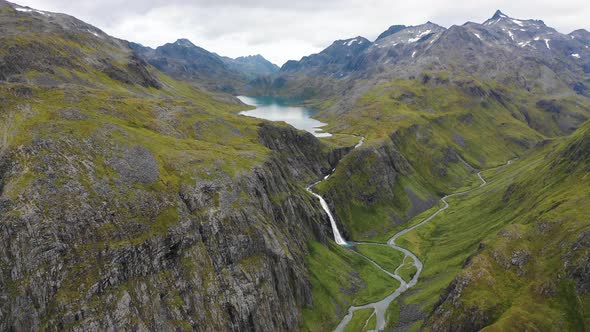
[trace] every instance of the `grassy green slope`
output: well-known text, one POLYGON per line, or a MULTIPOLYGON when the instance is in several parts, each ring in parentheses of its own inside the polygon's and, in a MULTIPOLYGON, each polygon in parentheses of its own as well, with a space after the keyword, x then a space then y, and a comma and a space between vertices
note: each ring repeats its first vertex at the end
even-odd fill
MULTIPOLYGON (((206 205, 194 204, 193 216, 187 217, 182 199, 183 192, 198 184, 229 182, 243 174, 249 174, 268 159, 270 151, 259 142, 259 120, 236 115, 243 107, 226 96, 210 94, 161 74, 149 66, 133 65, 132 55, 124 45, 105 36, 97 37, 83 30, 66 32, 35 17, 16 13, 11 7, 0 7, 0 80, 0 151, 1 171, 5 173, 7 162, 19 166, 9 175, 2 173, 2 226, 13 226, 24 215, 38 213, 42 224, 52 228, 68 245, 68 250, 60 249, 66 263, 60 263, 60 278, 38 306, 40 325, 49 329, 67 313, 84 310, 98 319, 107 319, 106 312, 114 309, 105 303, 134 291, 138 287, 156 279, 161 289, 172 288, 163 307, 179 313, 189 303, 177 293, 179 276, 157 271, 149 278, 128 278, 96 295, 96 287, 109 270, 106 253, 148 246, 165 237, 182 222, 206 218, 210 205, 212 210, 219 209, 219 193, 214 193, 206 205), (87 223, 76 223, 78 216, 70 211, 90 211, 87 223), (157 85, 143 84, 147 78, 158 81, 157 85), (6 201, 18 207, 7 211, 6 201), (5 29, 16 29, 9 34, 5 29)), ((27 271, 26 276, 9 277, 10 265, 1 262, 2 280, 10 301, 20 296, 27 297, 33 275, 43 275, 57 263, 31 259, 28 263, 39 270, 27 271)), ((206 289, 219 278, 203 244, 197 243, 191 248, 199 255, 182 257, 179 269, 186 272, 185 281, 202 276, 206 289)), ((188 320, 176 322, 171 318, 164 323, 182 330, 191 330, 188 320)), ((143 306, 137 321, 150 317, 151 306, 143 306)), ((242 231, 247 235, 255 233, 257 225, 243 225, 242 231)), ((234 197, 236 208, 248 197, 234 197)), ((61 329, 68 329, 82 322, 77 319, 61 329)), ((207 314, 216 310, 213 306, 202 311, 207 314)), ((215 305, 222 305, 222 300, 211 298, 215 305)), ((253 271, 262 265, 257 263, 250 266, 253 271)), ((17 241, 9 236, 7 232, 6 241, 17 241)), ((285 199, 277 198, 279 206, 285 199)), ((145 272, 151 268, 144 264, 145 272)), ((235 263, 247 265, 248 261, 235 263)))
POLYGON ((420 305, 426 313, 438 306, 437 313, 429 320, 428 328, 449 329, 481 328, 490 324, 488 330, 523 329, 560 330, 584 330, 588 323, 588 296, 575 291, 575 284, 564 267, 572 263, 571 248, 583 231, 588 229, 587 217, 590 204, 589 187, 587 147, 590 126, 586 125, 571 138, 549 143, 538 151, 508 167, 483 173, 491 184, 466 196, 449 199, 451 207, 432 221, 401 239, 399 243, 413 250, 423 261, 425 266, 417 292, 408 297, 406 302, 420 305), (571 150, 586 160, 573 162, 566 153, 571 150))
MULTIPOLYGON (((4 58, 3 73, 9 73, 14 83, 3 84, 0 89, 2 116, 0 127, 6 129, 1 148, 8 149, 42 139, 65 139, 69 134, 75 140, 93 137, 96 144, 126 145, 129 141, 144 146, 157 156, 160 170, 167 185, 177 186, 184 176, 212 177, 215 171, 233 175, 263 160, 267 151, 257 143, 257 121, 236 115, 241 107, 191 86, 174 80, 146 66, 142 74, 146 77, 135 77, 137 69, 132 66, 131 52, 122 42, 106 37, 95 37, 82 29, 65 32, 58 26, 48 25, 26 15, 20 15, 10 7, 1 7, 0 12, 2 24, 13 30, 0 36, 1 54, 4 58), (175 169, 191 169, 195 174, 172 175, 175 169), (157 86, 143 85, 145 78, 158 81, 157 86), (193 163, 198 167, 183 168, 182 165, 193 163)), ((96 156, 96 171, 102 175, 109 172, 101 162, 101 156, 96 156)))

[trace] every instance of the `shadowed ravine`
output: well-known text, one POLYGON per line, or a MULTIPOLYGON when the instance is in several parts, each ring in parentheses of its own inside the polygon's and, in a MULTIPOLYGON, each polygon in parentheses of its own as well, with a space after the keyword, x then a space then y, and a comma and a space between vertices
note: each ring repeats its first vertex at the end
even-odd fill
MULTIPOLYGON (((365 323, 365 327, 374 314, 376 317, 376 330, 380 331, 384 330, 387 323, 385 317, 385 313, 391 302, 412 287, 416 285, 423 268, 423 264, 417 256, 407 249, 399 246, 395 242, 398 238, 427 223, 449 207, 447 199, 453 197, 467 194, 488 184, 479 171, 477 174, 482 183, 476 188, 444 196, 441 200, 443 206, 419 223, 403 230, 394 235, 385 243, 351 242, 347 242, 342 236, 337 226, 333 216, 325 200, 318 194, 312 191, 312 188, 323 181, 327 180, 334 171, 332 169, 332 173, 324 177, 324 179, 309 186, 307 190, 320 200, 322 207, 328 215, 330 220, 335 242, 340 245, 348 247, 356 245, 388 246, 404 254, 404 258, 401 265, 392 273, 388 271, 371 259, 353 250, 352 252, 364 258, 386 274, 400 282, 400 286, 393 292, 383 299, 379 301, 359 306, 353 306, 348 309, 348 312, 334 331, 338 332, 343 331, 351 320, 354 312, 363 309, 374 309, 373 313, 365 323), (411 258, 417 271, 408 283, 398 273, 399 269, 404 266, 407 257, 411 258)), ((361 147, 364 141, 364 136, 355 147, 356 148, 361 147)), ((511 160, 506 163, 507 166, 513 161, 511 160)), ((474 168, 465 162, 470 168, 474 168)))

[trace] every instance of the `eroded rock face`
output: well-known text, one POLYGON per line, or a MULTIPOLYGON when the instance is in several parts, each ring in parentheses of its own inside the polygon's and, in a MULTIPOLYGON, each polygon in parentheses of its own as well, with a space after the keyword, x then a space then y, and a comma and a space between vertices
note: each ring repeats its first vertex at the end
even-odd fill
POLYGON ((461 300, 463 292, 472 282, 472 277, 469 272, 465 272, 457 276, 445 290, 438 301, 432 314, 428 322, 429 329, 433 331, 478 331, 487 325, 490 319, 489 314, 483 311, 479 308, 475 306, 467 308, 461 300))
POLYGON ((510 259, 510 263, 517 268, 517 274, 518 276, 522 276, 525 272, 525 266, 526 264, 529 260, 531 255, 530 254, 527 250, 521 249, 523 250, 519 250, 513 251, 510 259))
POLYGON ((116 156, 108 160, 108 164, 116 171, 123 181, 128 182, 136 182, 146 184, 150 184, 157 180, 159 173, 158 168, 158 164, 153 155, 149 150, 141 146, 134 146, 130 147, 121 147, 116 156))
POLYGON ((67 137, 37 141, 31 145, 1 156, 0 182, 11 187, 13 177, 28 168, 37 174, 18 198, 3 194, 0 209, 0 330, 30 331, 44 328, 49 331, 129 330, 146 331, 162 330, 233 331, 255 330, 262 331, 295 330, 300 326, 301 308, 312 305, 311 291, 304 260, 309 240, 327 241, 330 231, 329 224, 318 202, 299 184, 318 178, 333 167, 338 152, 323 152, 314 138, 287 128, 260 128, 261 141, 267 141, 271 131, 274 143, 287 150, 272 152, 266 162, 241 175, 186 183, 177 191, 154 192, 148 185, 161 180, 161 173, 152 153, 140 146, 106 148, 107 152, 94 150, 100 145, 90 139, 86 142, 67 137), (116 173, 114 186, 99 175, 96 154, 113 156, 105 162, 116 173), (93 179, 83 183, 80 178, 93 179))
POLYGON ((99 69, 111 78, 126 84, 137 84, 146 87, 161 88, 161 84, 147 69, 147 64, 144 60, 133 54, 129 58, 125 67, 119 67, 110 62, 106 59, 99 61, 100 65, 99 69))
POLYGON ((577 294, 590 294, 590 232, 586 231, 581 233, 571 247, 571 250, 566 257, 566 268, 567 276, 574 281, 577 294))

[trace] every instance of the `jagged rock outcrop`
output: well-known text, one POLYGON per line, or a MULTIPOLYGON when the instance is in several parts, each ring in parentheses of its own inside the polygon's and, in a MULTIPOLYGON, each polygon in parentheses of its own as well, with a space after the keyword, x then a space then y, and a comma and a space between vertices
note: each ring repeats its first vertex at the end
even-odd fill
POLYGON ((489 314, 481 311, 478 307, 471 307, 465 308, 461 300, 462 292, 471 283, 471 277, 468 272, 456 277, 441 295, 439 300, 435 306, 435 310, 432 315, 437 318, 429 328, 429 330, 436 331, 460 331, 462 332, 477 331, 483 328, 489 323, 489 314))
POLYGON ((566 272, 568 277, 574 281, 577 294, 590 294, 590 231, 583 231, 578 237, 574 243, 572 244, 570 252, 566 256, 566 272))

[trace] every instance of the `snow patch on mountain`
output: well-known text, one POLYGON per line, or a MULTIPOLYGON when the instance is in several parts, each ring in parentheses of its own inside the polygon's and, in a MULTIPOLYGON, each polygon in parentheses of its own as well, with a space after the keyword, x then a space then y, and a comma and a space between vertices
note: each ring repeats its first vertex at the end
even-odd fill
POLYGON ((512 40, 515 41, 515 39, 514 35, 511 30, 502 29, 505 31, 506 31, 512 40))
POLYGON ((512 22, 522 27, 524 24, 524 22, 520 20, 515 19, 511 19, 512 22))
POLYGON ((413 43, 419 40, 424 36, 429 34, 430 32, 431 34, 431 30, 430 29, 423 32, 420 32, 416 37, 408 39, 408 43, 413 43))
POLYGON ((347 42, 343 42, 342 45, 350 47, 350 46, 354 43, 362 44, 363 41, 358 41, 357 38, 355 38, 347 42))
POLYGON ((487 22, 483 25, 493 25, 499 22, 501 19, 496 19, 498 20, 490 21, 487 22))
POLYGON ((95 36, 100 38, 100 35, 95 32, 88 29, 86 31, 91 34, 95 36))
POLYGON ((525 42, 519 42, 518 45, 523 48, 527 46, 529 46, 533 48, 535 48, 532 44, 531 46, 531 41, 527 41, 525 42))
POLYGON ((176 45, 184 47, 193 47, 195 46, 190 40, 186 39, 178 39, 175 43, 176 45))
POLYGON ((15 10, 21 12, 34 13, 32 12, 38 13, 45 16, 49 16, 50 18, 51 14, 50 13, 34 9, 21 7, 14 7, 15 10))

